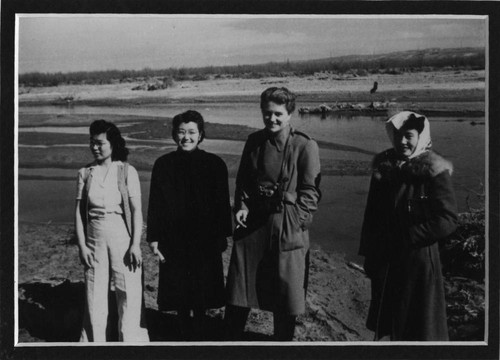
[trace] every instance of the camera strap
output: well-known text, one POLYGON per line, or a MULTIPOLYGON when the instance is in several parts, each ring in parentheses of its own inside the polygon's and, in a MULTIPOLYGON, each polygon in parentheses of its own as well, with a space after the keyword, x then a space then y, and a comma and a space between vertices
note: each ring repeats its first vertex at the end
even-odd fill
POLYGON ((284 183, 288 181, 288 177, 284 177, 285 167, 288 160, 289 152, 289 144, 293 129, 290 126, 290 130, 285 143, 281 165, 281 166, 276 185, 281 188, 282 192, 284 191, 284 183))

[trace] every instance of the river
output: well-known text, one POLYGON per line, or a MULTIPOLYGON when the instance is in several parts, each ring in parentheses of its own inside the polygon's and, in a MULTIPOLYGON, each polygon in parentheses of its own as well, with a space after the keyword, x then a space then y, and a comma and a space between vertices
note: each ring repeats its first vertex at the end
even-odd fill
MULTIPOLYGON (((323 197, 311 231, 312 244, 327 250, 343 252, 350 258, 357 261, 357 245, 369 180, 368 176, 325 176, 322 181, 323 197)), ((430 119, 433 144, 434 149, 453 162, 455 167, 453 178, 460 211, 466 210, 468 205, 478 206, 482 200, 473 193, 480 193, 485 182, 485 151, 486 125, 471 125, 485 120, 481 118, 462 118, 443 117, 430 119)), ((171 117, 190 108, 201 112, 207 122, 247 125, 259 129, 262 125, 259 108, 255 104, 243 103, 208 104, 197 103, 193 104, 156 105, 121 107, 93 107, 87 106, 65 107, 50 106, 20 107, 20 114, 88 115, 90 121, 96 117, 105 118, 106 114, 171 117)), ((329 142, 352 147, 375 153, 390 147, 384 128, 384 117, 357 116, 334 116, 324 117, 312 115, 303 116, 295 114, 292 120, 293 126, 320 141, 329 142)), ((59 180, 19 180, 19 221, 39 222, 72 222, 76 181, 59 180)), ((362 160, 370 161, 371 156, 354 151, 322 151, 321 156, 326 157, 362 160)), ((143 200, 143 211, 146 216, 147 200, 149 192, 149 173, 140 172, 143 200)), ((37 128, 36 121, 30 131, 63 131, 84 132, 86 128, 69 128, 61 127, 50 129, 37 128)), ((76 170, 48 169, 48 173, 59 173, 67 177, 76 174, 76 170)), ((231 194, 234 190, 234 179, 230 179, 231 194)), ((31 171, 22 168, 23 173, 31 171)))

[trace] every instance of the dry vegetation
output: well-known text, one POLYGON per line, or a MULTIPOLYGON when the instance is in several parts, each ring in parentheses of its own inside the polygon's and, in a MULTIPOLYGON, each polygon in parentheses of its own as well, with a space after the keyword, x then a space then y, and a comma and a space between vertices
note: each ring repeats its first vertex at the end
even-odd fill
POLYGON ((338 78, 364 76, 376 74, 400 75, 407 72, 427 72, 439 70, 485 70, 485 48, 466 48, 446 49, 432 48, 428 49, 396 52, 376 55, 356 55, 301 61, 272 62, 263 64, 251 65, 223 66, 211 66, 195 68, 179 68, 157 69, 145 68, 141 70, 119 70, 61 73, 33 73, 21 74, 19 80, 22 88, 54 86, 74 84, 93 84, 98 85, 118 83, 129 83, 138 81, 142 83, 131 90, 145 90, 150 91, 172 87, 175 82, 234 78, 241 79, 259 79, 273 77, 291 77, 298 76, 302 77, 320 74, 322 79, 328 78, 330 73, 338 78))

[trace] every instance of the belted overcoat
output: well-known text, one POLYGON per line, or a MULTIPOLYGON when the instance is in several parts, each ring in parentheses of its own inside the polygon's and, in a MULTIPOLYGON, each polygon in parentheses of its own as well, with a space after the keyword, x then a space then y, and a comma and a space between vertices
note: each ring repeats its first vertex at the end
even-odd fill
POLYGON ((305 295, 307 284, 309 240, 308 228, 317 209, 320 198, 320 163, 317 143, 308 136, 287 126, 276 135, 265 129, 250 135, 244 148, 236 180, 235 201, 235 210, 244 209, 249 210, 246 227, 236 227, 233 237, 234 241, 227 280, 228 303, 237 306, 256 308, 293 315, 305 312, 305 295))

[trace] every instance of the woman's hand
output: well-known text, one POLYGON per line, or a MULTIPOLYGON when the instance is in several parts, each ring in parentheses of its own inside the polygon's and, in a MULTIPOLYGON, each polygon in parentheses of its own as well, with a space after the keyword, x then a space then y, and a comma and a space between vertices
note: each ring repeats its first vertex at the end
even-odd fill
MULTIPOLYGON (((93 267, 95 260, 93 252, 86 244, 84 229, 80 208, 81 200, 77 199, 75 207, 75 230, 77 241, 78 241, 79 255, 81 263, 87 269, 93 267)), ((83 181, 80 176, 79 180, 83 181)))
POLYGON ((246 228, 246 222, 249 211, 244 209, 242 209, 238 211, 237 212, 235 215, 235 219, 237 224, 237 228, 240 226, 244 228, 246 228))
POLYGON ((87 268, 89 268, 93 267, 95 260, 93 252, 85 245, 83 245, 79 247, 79 254, 81 263, 87 268))
POLYGON ((142 253, 139 245, 131 245, 128 251, 128 265, 130 269, 134 271, 140 267, 142 263, 142 253))
POLYGON ((165 259, 162 253, 159 251, 158 246, 158 242, 156 241, 152 242, 150 242, 149 245, 151 250, 156 257, 157 255, 159 259, 163 264, 165 261, 165 259))

